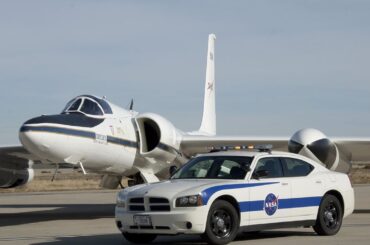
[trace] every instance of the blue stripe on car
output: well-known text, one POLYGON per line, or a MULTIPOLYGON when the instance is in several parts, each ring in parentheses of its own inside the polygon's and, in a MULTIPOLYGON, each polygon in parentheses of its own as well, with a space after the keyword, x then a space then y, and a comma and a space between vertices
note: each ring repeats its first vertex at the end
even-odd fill
POLYGON ((284 199, 278 200, 278 209, 295 208, 306 207, 315 206, 319 206, 321 201, 322 197, 318 196, 314 197, 310 197, 296 198, 284 199))
MULTIPOLYGON (((322 198, 321 196, 317 196, 313 197, 292 198, 286 199, 279 199, 278 202, 278 209, 300 208, 305 207, 310 207, 319 206, 322 198)), ((260 211, 264 210, 264 200, 259 200, 255 201, 251 201, 241 202, 239 203, 240 211, 241 212, 247 212, 260 211)))
POLYGON ((257 200, 259 201, 255 201, 241 202, 239 204, 240 212, 247 212, 258 211, 263 210, 264 205, 264 201, 262 200, 257 200))
POLYGON ((213 194, 214 194, 219 191, 226 190, 235 189, 248 188, 258 186, 269 185, 278 183, 280 182, 266 182, 264 183, 253 183, 239 184, 223 185, 211 187, 202 191, 202 200, 204 205, 206 205, 213 194))

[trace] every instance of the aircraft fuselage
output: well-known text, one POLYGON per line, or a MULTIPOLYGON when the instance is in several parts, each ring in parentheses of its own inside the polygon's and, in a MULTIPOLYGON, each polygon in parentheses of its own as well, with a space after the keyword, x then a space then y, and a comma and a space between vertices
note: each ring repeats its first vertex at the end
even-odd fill
MULTIPOLYGON (((19 133, 20 140, 25 148, 32 153, 48 162, 59 163, 81 164, 90 171, 97 172, 117 174, 121 175, 126 171, 132 169, 137 151, 138 146, 136 134, 135 130, 134 113, 114 106, 111 114, 105 114, 100 116, 84 114, 80 111, 72 112, 67 110, 61 114, 37 117, 27 121, 22 126, 19 133)), ((75 102, 80 98, 84 98, 84 96, 75 98, 75 102)), ((92 100, 92 97, 86 97, 86 99, 92 100)), ((112 107, 108 102, 105 103, 112 107)))

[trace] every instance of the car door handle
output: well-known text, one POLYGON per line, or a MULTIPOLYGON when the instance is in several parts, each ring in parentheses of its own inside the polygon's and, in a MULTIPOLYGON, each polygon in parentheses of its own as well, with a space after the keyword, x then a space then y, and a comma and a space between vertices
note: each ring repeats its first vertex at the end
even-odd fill
POLYGON ((323 182, 320 180, 316 180, 315 183, 320 184, 323 182))
POLYGON ((289 184, 285 182, 280 183, 284 186, 287 186, 289 184))

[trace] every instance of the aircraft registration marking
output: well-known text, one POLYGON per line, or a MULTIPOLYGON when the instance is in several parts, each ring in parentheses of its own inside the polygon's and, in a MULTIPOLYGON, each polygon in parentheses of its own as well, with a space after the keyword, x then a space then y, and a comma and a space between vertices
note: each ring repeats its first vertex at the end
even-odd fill
POLYGON ((95 136, 95 142, 102 144, 106 144, 108 143, 107 136, 108 135, 104 135, 96 133, 95 136))

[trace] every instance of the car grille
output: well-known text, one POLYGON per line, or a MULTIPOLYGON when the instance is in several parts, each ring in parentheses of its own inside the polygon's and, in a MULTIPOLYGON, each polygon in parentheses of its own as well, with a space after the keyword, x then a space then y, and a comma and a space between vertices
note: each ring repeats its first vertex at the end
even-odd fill
POLYGON ((131 198, 129 202, 129 210, 132 211, 145 211, 144 200, 144 198, 131 198))
POLYGON ((131 198, 130 201, 130 203, 139 203, 143 204, 144 202, 144 198, 131 198))
POLYGON ((130 229, 148 229, 153 230, 151 229, 164 230, 170 230, 170 227, 166 226, 154 226, 156 227, 152 226, 130 226, 130 229))
POLYGON ((150 199, 149 197, 149 202, 152 203, 169 203, 169 201, 165 198, 161 198, 151 197, 150 199))
POLYGON ((149 205, 150 211, 156 212, 161 211, 170 211, 170 207, 168 199, 164 198, 151 197, 150 199, 149 197, 149 205))
POLYGON ((130 199, 129 198, 128 208, 129 206, 129 211, 137 212, 144 211, 158 212, 169 211, 171 210, 169 200, 165 198, 157 197, 149 197, 145 203, 144 198, 139 197, 135 197, 130 199))
POLYGON ((141 205, 130 205, 129 208, 130 206, 130 211, 145 211, 145 207, 143 205, 139 206, 141 205))

